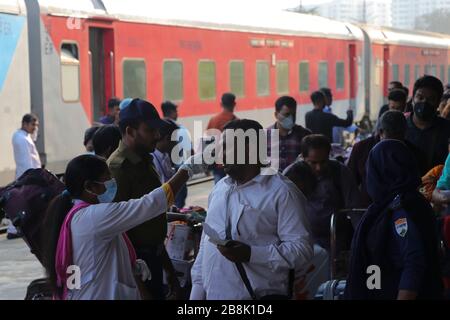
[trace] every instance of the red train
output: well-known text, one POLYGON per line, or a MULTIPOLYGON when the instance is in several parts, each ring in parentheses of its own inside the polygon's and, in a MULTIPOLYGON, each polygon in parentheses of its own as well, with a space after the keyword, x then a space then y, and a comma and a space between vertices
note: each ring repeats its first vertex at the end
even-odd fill
POLYGON ((12 180, 15 167, 10 139, 23 114, 32 111, 41 118, 41 127, 37 145, 43 159, 49 169, 61 173, 68 160, 83 151, 82 138, 84 131, 104 113, 107 100, 112 96, 145 98, 158 105, 164 100, 171 100, 179 104, 180 122, 192 130, 194 120, 204 120, 204 126, 211 115, 219 110, 219 102, 222 92, 233 91, 238 97, 237 115, 259 120, 265 126, 273 122, 273 104, 278 96, 288 94, 296 98, 299 104, 298 121, 302 124, 304 115, 311 107, 308 94, 319 87, 328 86, 334 91, 334 111, 342 116, 349 105, 355 110, 357 121, 366 116, 374 120, 386 96, 388 81, 399 79, 412 88, 414 80, 424 73, 436 74, 444 81, 450 80, 449 53, 450 38, 438 34, 418 33, 343 23, 319 17, 286 12, 248 15, 237 12, 231 15, 213 13, 207 18, 193 16, 175 8, 169 11, 160 9, 149 1, 77 0, 70 4, 56 0, 0 0, 0 55, 2 62, 0 69, 0 154, 0 185, 12 180))

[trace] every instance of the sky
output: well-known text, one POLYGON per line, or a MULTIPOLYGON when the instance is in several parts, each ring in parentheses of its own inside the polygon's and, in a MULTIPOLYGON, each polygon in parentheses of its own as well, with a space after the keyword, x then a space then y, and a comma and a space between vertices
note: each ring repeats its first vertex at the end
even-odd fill
MULTIPOLYGON (((172 7, 170 6, 186 7, 186 11, 193 7, 198 8, 203 6, 217 8, 222 7, 226 9, 239 8, 245 11, 250 11, 254 12, 255 8, 261 10, 280 10, 297 7, 301 3, 306 6, 309 5, 317 5, 328 2, 333 0, 192 0, 188 1, 184 0, 166 0, 162 1, 158 0, 144 0, 147 1, 158 1, 158 6, 165 6, 172 7)), ((391 1, 389 0, 365 0, 368 1, 373 1, 377 2, 386 1, 391 1)))
POLYGON ((222 6, 240 8, 247 10, 257 8, 267 10, 279 9, 279 10, 296 7, 301 3, 302 1, 303 5, 318 4, 330 1, 331 0, 302 0, 304 1, 296 0, 228 0, 224 1, 212 0, 192 0, 188 2, 185 0, 165 0, 158 3, 161 5, 165 5, 169 6, 176 5, 183 5, 189 3, 196 6, 196 7, 204 5, 207 6, 213 5, 214 6, 222 6))

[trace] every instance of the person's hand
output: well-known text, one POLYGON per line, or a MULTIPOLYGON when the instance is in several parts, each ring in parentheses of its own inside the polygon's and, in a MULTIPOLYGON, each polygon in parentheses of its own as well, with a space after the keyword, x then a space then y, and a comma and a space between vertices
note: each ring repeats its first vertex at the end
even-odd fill
POLYGON ((186 160, 184 162, 180 167, 179 170, 183 170, 187 171, 190 177, 192 177, 195 171, 206 171, 208 167, 208 165, 204 163, 203 155, 202 153, 198 153, 194 155, 193 155, 186 160))
POLYGON ((227 259, 233 262, 247 262, 250 260, 251 254, 251 247, 243 243, 236 241, 232 240, 232 241, 227 242, 226 246, 224 246, 218 245, 217 247, 221 254, 227 259))
POLYGON ((134 274, 141 277, 142 281, 144 282, 148 280, 151 280, 152 276, 150 270, 147 265, 145 261, 140 259, 137 259, 136 262, 134 269, 134 274))

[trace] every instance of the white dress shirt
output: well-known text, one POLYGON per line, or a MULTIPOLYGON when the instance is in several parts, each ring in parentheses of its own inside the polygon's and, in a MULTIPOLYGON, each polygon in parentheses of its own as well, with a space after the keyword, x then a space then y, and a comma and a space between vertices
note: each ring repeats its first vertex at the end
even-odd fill
POLYGON ((125 232, 146 221, 158 216, 167 210, 167 196, 161 187, 141 198, 124 202, 92 205, 77 212, 74 216, 71 225, 73 252, 73 263, 80 268, 81 278, 81 288, 69 290, 67 298, 77 300, 126 300, 130 299, 139 300, 140 294, 135 282, 128 249, 122 235, 125 232))
POLYGON ((22 175, 28 169, 41 168, 41 163, 39 155, 34 142, 31 137, 31 135, 22 129, 18 129, 14 134, 12 140, 15 161, 16 163, 16 179, 22 175))
POLYGON ((153 158, 153 162, 156 170, 160 177, 161 182, 164 183, 168 181, 172 178, 173 175, 177 172, 173 169, 171 160, 169 154, 160 152, 158 149, 154 149, 156 150, 152 153, 153 158))
MULTIPOLYGON (((288 287, 289 269, 299 269, 312 258, 313 250, 309 234, 309 227, 306 219, 305 210, 306 199, 296 187, 286 178, 279 174, 272 175, 259 175, 252 180, 242 185, 238 185, 228 176, 220 181, 214 188, 209 197, 208 215, 205 222, 216 231, 222 239, 226 239, 226 220, 230 221, 232 239, 246 244, 251 247, 251 254, 250 261, 243 264, 252 287, 257 297, 273 294, 288 295, 288 287)), ((229 300, 236 299, 240 300, 251 299, 250 295, 245 287, 234 263, 222 256, 215 245, 210 242, 208 236, 203 233, 198 255, 191 272, 193 285, 190 299, 229 300)))

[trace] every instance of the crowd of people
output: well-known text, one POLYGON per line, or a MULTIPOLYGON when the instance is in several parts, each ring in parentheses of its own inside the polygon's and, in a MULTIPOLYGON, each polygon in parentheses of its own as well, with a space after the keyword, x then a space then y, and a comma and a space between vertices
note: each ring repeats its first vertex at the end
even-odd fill
MULTIPOLYGON (((222 111, 209 121, 206 129, 216 129, 225 134, 232 132, 264 131, 268 143, 277 129, 279 138, 276 145, 261 142, 261 135, 255 144, 245 139, 242 164, 224 157, 222 163, 207 167, 200 153, 194 154, 188 131, 179 123, 177 105, 168 101, 161 105, 163 119, 150 102, 139 99, 111 99, 108 104, 108 114, 99 121, 103 124, 86 130, 84 141, 86 154, 78 156, 68 164, 64 177, 66 191, 51 202, 46 215, 46 247, 44 265, 56 297, 63 299, 165 299, 168 295, 164 281, 165 272, 169 291, 173 298, 184 298, 175 271, 164 245, 167 232, 166 210, 173 205, 181 209, 185 206, 188 189, 186 183, 195 172, 212 169, 215 184, 208 198, 208 211, 197 257, 192 269, 191 299, 289 299, 296 296, 293 288, 300 278, 313 275, 314 281, 310 281, 307 296, 312 298, 320 283, 330 280, 330 222, 332 215, 343 209, 364 208, 366 212, 349 216, 354 230, 345 293, 347 299, 441 299, 450 287, 447 252, 450 245, 450 221, 447 217, 450 200, 450 111, 450 88, 445 88, 439 79, 426 74, 415 82, 412 94, 400 82, 390 82, 388 103, 382 107, 373 135, 355 144, 348 160, 339 161, 331 157, 332 144, 341 140, 342 130, 357 131, 351 108, 344 120, 333 114, 331 89, 323 88, 310 94, 314 109, 305 114, 305 128, 297 123, 297 101, 291 96, 282 96, 274 102, 274 124, 265 129, 256 120, 238 118, 234 111, 240 109, 233 93, 224 93, 221 100, 222 111), (82 271, 80 289, 67 288, 67 269, 69 265, 78 265, 82 271), (263 147, 269 157, 278 148, 278 172, 260 158, 255 162, 249 161, 263 147), (374 265, 381 269, 381 286, 375 289, 367 287, 367 268, 374 265), (182 163, 175 164, 171 156, 176 144, 182 144, 182 163)), ((27 168, 37 168, 41 165, 32 137, 40 121, 33 115, 25 115, 21 129, 14 134, 13 142, 18 178, 27 168)), ((14 238, 18 230, 9 230, 8 237, 14 238)))

